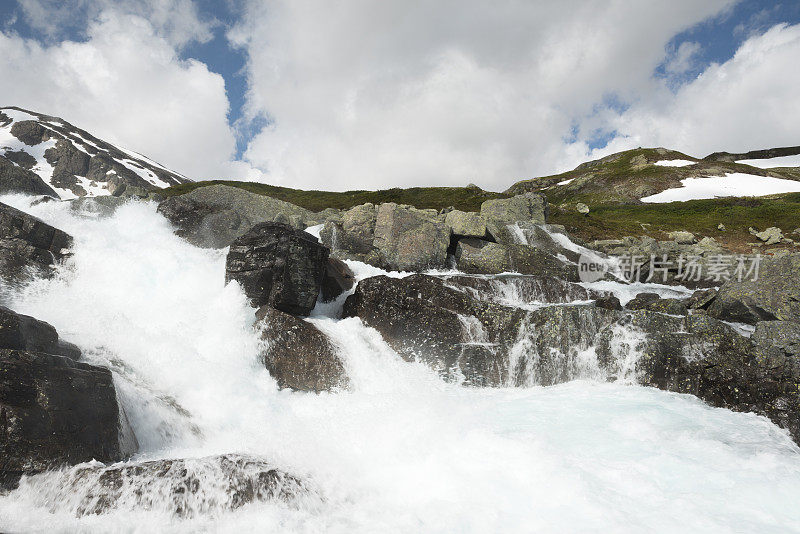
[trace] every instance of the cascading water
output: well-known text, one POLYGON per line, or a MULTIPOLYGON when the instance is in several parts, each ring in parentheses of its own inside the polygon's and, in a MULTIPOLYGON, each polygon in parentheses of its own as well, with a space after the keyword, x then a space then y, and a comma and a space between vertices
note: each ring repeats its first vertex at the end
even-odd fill
MULTIPOLYGON (((156 531, 299 532, 672 532, 690 529, 696 532, 800 532, 800 453, 787 434, 762 417, 711 408, 693 398, 579 373, 581 379, 548 387, 472 388, 446 382, 422 364, 405 362, 373 331, 354 318, 340 320, 319 311, 310 320, 339 347, 352 388, 318 395, 279 390, 258 359, 260 340, 253 330, 254 312, 236 284, 224 285, 224 251, 198 249, 179 239, 151 203, 130 203, 105 219, 73 213, 65 202, 31 206, 27 197, 0 198, 74 235, 74 254, 58 275, 5 295, 11 308, 54 324, 63 338, 79 345, 90 362, 111 367, 120 398, 141 446, 133 461, 185 459, 197 481, 196 492, 183 498, 164 482, 143 483, 134 477, 123 478, 119 496, 96 514, 80 508, 101 492, 97 476, 81 476, 83 465, 24 479, 18 489, 0 497, 0 531, 59 531, 148 532, 156 531), (233 505, 226 477, 253 477, 252 464, 226 471, 219 465, 220 454, 244 455, 296 477, 303 485, 304 497, 233 505), (182 515, 160 504, 169 495, 194 512, 182 515)), ((612 341, 618 348, 614 376, 631 377, 636 352, 636 336, 622 329, 612 341)), ((582 361, 592 362, 592 351, 581 349, 582 361)), ((465 320, 478 344, 482 334, 465 320)), ((519 359, 530 353, 521 346, 519 359)), ((364 269, 359 276, 380 271, 364 269)))

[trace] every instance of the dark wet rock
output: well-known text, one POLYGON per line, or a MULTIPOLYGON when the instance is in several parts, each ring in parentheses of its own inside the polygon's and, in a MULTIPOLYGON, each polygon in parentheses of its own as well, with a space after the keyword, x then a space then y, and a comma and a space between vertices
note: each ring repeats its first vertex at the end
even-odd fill
POLYGON ((324 302, 329 302, 335 299, 345 292, 351 290, 355 282, 355 276, 351 269, 342 261, 336 258, 329 257, 326 266, 326 273, 323 279, 321 289, 321 297, 324 302))
POLYGON ((713 288, 695 291, 688 299, 685 299, 684 303, 688 309, 697 310, 705 310, 710 306, 717 294, 717 289, 713 288))
POLYGON ((800 323, 788 321, 763 321, 757 323, 751 339, 756 347, 761 361, 769 367, 784 367, 793 369, 793 376, 800 376, 800 323))
POLYGON ((524 315, 524 311, 476 299, 470 292, 451 287, 442 279, 425 275, 413 275, 402 279, 379 276, 360 281, 353 294, 346 299, 343 312, 345 317, 359 317, 365 324, 378 330, 386 342, 405 359, 425 363, 449 379, 455 379, 460 371, 469 385, 496 385, 504 382, 504 355, 497 351, 496 342, 501 332, 512 328, 524 315))
POLYGON ((623 308, 619 299, 613 295, 607 295, 599 297, 595 301, 595 306, 602 309, 621 311, 623 308))
POLYGON ((328 249, 319 243, 315 237, 301 230, 296 230, 285 224, 271 222, 258 224, 232 243, 226 261, 226 283, 235 279, 253 303, 259 307, 266 305, 291 314, 307 315, 315 306, 327 268, 328 249))
POLYGON ((120 412, 110 370, 74 361, 68 358, 36 352, 0 349, 0 481, 7 486, 13 486, 21 475, 35 473, 65 465, 71 465, 92 460, 107 462, 119 461, 124 457, 120 412))
POLYGON ((470 288, 476 291, 474 295, 478 298, 511 305, 515 303, 566 303, 584 300, 590 300, 605 294, 593 290, 589 290, 574 282, 568 282, 552 276, 516 275, 511 274, 488 277, 463 275, 448 275, 443 278, 448 285, 454 284, 462 288, 470 288))
POLYGON ((38 195, 45 195, 57 197, 55 191, 50 187, 34 172, 25 168, 14 164, 9 156, 10 153, 6 153, 6 157, 0 156, 0 194, 15 193, 20 193, 38 195))
POLYGON ((81 359, 81 350, 73 344, 60 340, 56 329, 46 322, 38 320, 30 316, 16 313, 6 307, 0 306, 0 349, 11 349, 38 352, 64 356, 74 360, 81 359))
POLYGON ((626 308, 632 310, 646 309, 648 305, 658 300, 662 297, 656 293, 644 292, 637 294, 635 298, 631 300, 626 304, 626 308))
POLYGON ((377 210, 373 246, 379 253, 382 266, 388 270, 411 271, 418 271, 446 267, 447 253, 450 242, 450 232, 435 210, 421 210, 413 207, 391 203, 380 204, 377 210))
POLYGON ((516 364, 511 370, 510 385, 552 385, 577 378, 593 372, 581 357, 582 353, 589 351, 597 345, 599 336, 620 318, 619 312, 590 305, 565 305, 544 307, 527 313, 520 322, 517 330, 506 330, 500 341, 516 364))
POLYGON ((686 315, 688 312, 686 305, 682 300, 671 298, 662 298, 657 293, 640 293, 633 299, 627 303, 625 307, 630 310, 646 310, 675 315, 686 315))
POLYGON ((780 320, 785 321, 800 321, 800 254, 796 253, 778 257, 762 258, 759 268, 758 279, 754 280, 750 277, 744 277, 742 281, 732 279, 723 284, 713 302, 708 308, 709 315, 724 320, 754 324, 760 321, 780 320))
POLYGON ((234 510, 250 503, 276 501, 293 507, 316 497, 308 485, 262 458, 235 454, 227 454, 213 457, 157 460, 111 465, 91 464, 78 466, 67 471, 55 473, 47 473, 28 479, 24 483, 45 494, 48 500, 74 503, 73 512, 77 517, 123 511, 132 512, 152 511, 186 519, 234 510))
POLYGON ((496 274, 508 272, 514 272, 522 274, 558 277, 568 281, 578 281, 577 268, 573 265, 567 264, 546 251, 524 245, 494 243, 473 238, 460 239, 456 248, 455 257, 457 268, 464 272, 472 274, 496 274))
POLYGON ((66 256, 66 250, 71 246, 72 237, 34 217, 0 202, 0 278, 11 284, 25 281, 31 273, 46 276, 52 275, 55 264, 66 256))
POLYGON ((547 200, 541 195, 534 193, 526 193, 509 198, 488 200, 481 205, 481 214, 485 220, 487 229, 492 237, 498 242, 511 244, 516 242, 513 235, 507 227, 520 222, 545 225, 549 210, 547 200))
POLYGON ((222 185, 214 185, 197 188, 188 193, 168 198, 159 204, 158 211, 174 224, 178 229, 175 233, 198 246, 213 248, 222 248, 231 244, 234 240, 248 232, 253 226, 260 223, 281 220, 297 229, 304 230, 306 221, 313 220, 314 216, 311 212, 301 207, 266 196, 253 193, 234 187, 222 185))
POLYGON ((265 366, 281 387, 286 387, 300 391, 319 392, 347 386, 347 377, 336 348, 324 333, 308 322, 265 305, 256 314, 262 339, 267 342, 262 355, 265 366))

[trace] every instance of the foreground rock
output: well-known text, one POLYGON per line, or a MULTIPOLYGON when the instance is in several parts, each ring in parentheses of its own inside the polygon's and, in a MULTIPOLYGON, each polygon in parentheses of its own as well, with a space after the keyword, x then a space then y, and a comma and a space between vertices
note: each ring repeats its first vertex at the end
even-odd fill
POLYGON ((7 205, 0 203, 0 279, 10 284, 24 282, 32 276, 49 276, 53 274, 55 264, 67 256, 67 249, 72 245, 72 237, 34 217, 7 205))
POLYGON ((316 224, 315 215, 304 208, 266 196, 248 192, 240 188, 222 185, 211 185, 197 188, 186 194, 170 197, 159 204, 158 211, 179 228, 175 233, 198 246, 212 248, 224 248, 250 230, 254 225, 265 222, 282 222, 300 230, 304 229, 312 223, 316 224))
POLYGON ((26 480, 22 483, 41 495, 48 501, 61 503, 77 516, 93 515, 119 511, 132 512, 153 511, 180 518, 188 518, 234 510, 254 502, 278 501, 294 507, 310 500, 318 501, 318 497, 299 479, 276 468, 264 459, 245 455, 228 454, 203 458, 158 460, 107 466, 100 464, 83 465, 64 472, 45 473, 26 480))
POLYGON ((754 324, 759 321, 781 320, 800 321, 800 254, 795 253, 779 257, 763 258, 759 267, 758 279, 753 281, 751 277, 745 277, 742 281, 730 280, 724 283, 708 308, 708 313, 712 316, 724 320, 754 324))
POLYGON ((226 261, 226 283, 235 279, 253 303, 259 307, 267 305, 290 314, 308 315, 316 303, 327 268, 329 250, 320 244, 314 236, 281 223, 260 223, 232 243, 226 261))
POLYGON ((256 314, 258 321, 257 326, 261 331, 261 337, 267 344, 261 356, 267 369, 280 386, 300 391, 320 392, 347 386, 347 378, 336 348, 327 337, 309 322, 264 305, 256 314))
POLYGON ((81 350, 73 344, 60 340, 56 329, 49 324, 26 315, 18 314, 7 308, 0 306, 0 349, 9 349, 38 352, 64 356, 74 360, 81 359, 81 350))
POLYGON ((120 419, 120 412, 110 371, 63 357, 36 352, 0 349, 0 460, 0 482, 5 486, 14 486, 21 475, 32 474, 64 465, 72 465, 93 460, 108 462, 120 461, 133 446, 130 441, 126 442, 125 432, 120 419))

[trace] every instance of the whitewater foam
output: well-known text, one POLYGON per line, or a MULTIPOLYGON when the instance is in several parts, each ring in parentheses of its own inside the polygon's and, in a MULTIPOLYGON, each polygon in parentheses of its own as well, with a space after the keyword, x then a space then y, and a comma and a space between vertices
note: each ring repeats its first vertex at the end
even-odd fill
MULTIPOLYGON (((236 284, 224 285, 224 251, 198 249, 177 238, 152 204, 135 202, 121 206, 111 218, 79 217, 63 202, 31 206, 28 197, 0 198, 71 233, 75 238, 74 254, 53 280, 38 282, 9 296, 11 307, 52 323, 66 340, 79 344, 91 362, 110 366, 142 449, 133 461, 167 458, 198 458, 225 453, 250 454, 309 483, 322 498, 312 506, 291 506, 278 502, 260 502, 181 519, 162 510, 145 510, 121 504, 100 515, 76 516, 74 505, 51 498, 73 473, 45 475, 0 498, 0 528, 10 531, 194 532, 201 530, 225 532, 642 532, 800 531, 800 452, 785 432, 762 417, 711 408, 692 397, 600 380, 579 380, 550 387, 471 389, 445 382, 423 364, 404 361, 378 334, 355 318, 340 320, 320 316, 309 319, 339 346, 352 389, 316 395, 280 390, 258 360, 260 341, 253 330, 254 312, 236 284)), ((201 502, 224 500, 225 488, 211 487, 201 502)))

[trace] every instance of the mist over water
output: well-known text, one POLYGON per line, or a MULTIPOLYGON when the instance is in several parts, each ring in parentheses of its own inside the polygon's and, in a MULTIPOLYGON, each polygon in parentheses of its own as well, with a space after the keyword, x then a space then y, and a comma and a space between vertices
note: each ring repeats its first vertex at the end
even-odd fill
MULTIPOLYGON (((75 236, 74 254, 54 280, 41 280, 4 296, 10 308, 52 323, 64 339, 80 346, 89 361, 112 368, 122 404, 141 445, 134 459, 201 458, 223 453, 252 454, 307 482, 313 495, 300 503, 261 502, 230 511, 213 485, 201 496, 203 512, 181 519, 170 514, 168 508, 143 511, 123 503, 103 515, 76 516, 76 498, 91 487, 70 488, 70 470, 27 478, 16 491, 0 498, 0 531, 194 532, 201 530, 232 532, 680 532, 800 532, 800 451, 787 434, 762 417, 712 408, 693 398, 584 374, 583 379, 548 387, 476 389, 445 382, 425 365, 405 362, 373 331, 356 319, 339 320, 318 313, 310 320, 340 348, 352 389, 318 395, 280 390, 259 361, 259 337, 253 329, 254 311, 236 284, 224 285, 225 252, 195 248, 174 235, 168 222, 155 212, 156 204, 128 203, 109 218, 77 214, 65 203, 46 203, 31 207, 26 197, 0 198, 75 236)), ((629 358, 619 361, 623 376, 634 362, 629 358)), ((619 344, 636 342, 620 331, 619 344)), ((582 353, 583 362, 591 369, 591 353, 582 353)))

